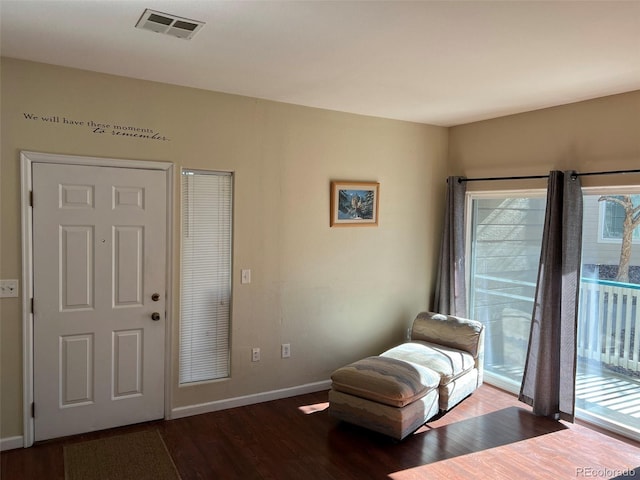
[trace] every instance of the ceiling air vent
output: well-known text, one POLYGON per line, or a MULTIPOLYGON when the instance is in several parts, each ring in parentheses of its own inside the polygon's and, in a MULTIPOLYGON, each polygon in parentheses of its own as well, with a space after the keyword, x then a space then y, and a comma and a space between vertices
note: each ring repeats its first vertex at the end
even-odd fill
POLYGON ((196 21, 148 9, 146 9, 137 23, 135 27, 145 30, 149 30, 158 33, 162 33, 180 38, 189 40, 204 26, 205 22, 196 21))

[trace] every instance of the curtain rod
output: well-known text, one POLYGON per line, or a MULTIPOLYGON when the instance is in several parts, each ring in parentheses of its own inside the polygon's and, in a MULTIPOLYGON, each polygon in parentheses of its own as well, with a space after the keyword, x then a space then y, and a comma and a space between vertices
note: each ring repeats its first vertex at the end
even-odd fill
POLYGON ((578 176, 587 176, 602 175, 619 174, 636 173, 640 173, 640 169, 635 169, 631 170, 619 170, 611 171, 591 172, 579 173, 577 172, 573 175, 578 176))
POLYGON ((459 183, 465 182, 486 181, 510 180, 534 179, 540 179, 549 177, 549 175, 537 175, 533 176, 523 176, 501 177, 493 177, 471 178, 458 178, 459 183))
MULTIPOLYGON (((485 181, 515 180, 538 179, 548 178, 549 175, 532 175, 528 176, 495 177, 469 178, 459 178, 458 181, 460 183, 464 182, 485 181)), ((582 173, 574 172, 572 177, 587 176, 606 175, 617 174, 640 173, 640 169, 635 169, 631 170, 619 170, 611 171, 589 172, 582 173)))

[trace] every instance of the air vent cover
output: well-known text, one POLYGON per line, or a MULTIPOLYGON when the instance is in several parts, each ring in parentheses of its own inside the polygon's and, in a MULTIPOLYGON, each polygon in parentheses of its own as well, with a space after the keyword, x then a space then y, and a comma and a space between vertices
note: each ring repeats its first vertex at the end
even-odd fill
POLYGON ((148 9, 146 9, 135 26, 144 30, 149 30, 157 33, 161 33, 189 40, 203 27, 205 23, 200 21, 196 21, 164 13, 148 9))

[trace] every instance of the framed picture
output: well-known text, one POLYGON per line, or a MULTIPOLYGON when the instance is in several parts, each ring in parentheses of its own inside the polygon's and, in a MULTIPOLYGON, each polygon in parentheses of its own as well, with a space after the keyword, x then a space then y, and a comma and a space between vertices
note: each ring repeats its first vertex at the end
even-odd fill
POLYGON ((375 182, 365 182, 331 181, 330 222, 330 226, 378 226, 379 189, 379 183, 375 182))

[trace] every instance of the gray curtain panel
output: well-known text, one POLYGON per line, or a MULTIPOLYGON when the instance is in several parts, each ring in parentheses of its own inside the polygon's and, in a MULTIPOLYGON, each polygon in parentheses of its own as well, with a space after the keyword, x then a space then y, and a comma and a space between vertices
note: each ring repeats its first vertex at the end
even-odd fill
POLYGON ((576 357, 576 337, 581 258, 582 222, 583 211, 580 179, 571 172, 552 171, 548 181, 547 203, 541 253, 526 364, 519 399, 533 407, 533 414, 574 422, 576 357))
POLYGON ((464 219, 466 184, 464 177, 451 176, 447 180, 447 194, 445 210, 445 217, 440 258, 435 289, 434 312, 467 317, 466 303, 465 268, 465 224, 464 219))

